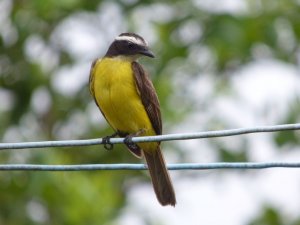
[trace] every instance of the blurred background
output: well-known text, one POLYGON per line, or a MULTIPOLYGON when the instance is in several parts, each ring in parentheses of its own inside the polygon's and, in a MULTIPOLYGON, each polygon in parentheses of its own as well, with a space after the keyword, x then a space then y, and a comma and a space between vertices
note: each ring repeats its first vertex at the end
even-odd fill
MULTIPOLYGON (((300 44, 300 0, 233 0, 217 1, 193 0, 151 1, 129 0, 110 1, 58 0, 0 0, 0 142, 14 142, 98 138, 112 133, 90 96, 88 86, 90 64, 95 58, 103 56, 112 40, 120 33, 128 31, 136 32, 145 38, 156 55, 155 59, 141 59, 142 63, 151 75, 161 103, 165 133, 191 132, 300 122, 300 116, 300 44)), ((253 171, 237 170, 189 171, 170 171, 176 189, 178 205, 174 208, 160 206, 155 197, 148 173, 143 171, 33 172, 0 172, 0 225, 63 224, 68 225, 83 224, 132 225, 143 224, 164 225, 201 224, 300 225, 300 171, 296 169, 270 169, 253 171)), ((267 134, 258 134, 221 138, 170 142, 162 143, 167 163, 265 161, 300 161, 300 132, 278 132, 267 134)), ((71 164, 100 163, 140 163, 122 145, 118 145, 109 153, 101 146, 4 151, 0 151, 0 163, 71 164)))

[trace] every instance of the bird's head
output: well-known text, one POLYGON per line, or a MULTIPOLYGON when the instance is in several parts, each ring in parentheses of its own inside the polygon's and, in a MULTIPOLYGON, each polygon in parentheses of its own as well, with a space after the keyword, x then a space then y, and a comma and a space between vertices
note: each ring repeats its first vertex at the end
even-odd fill
POLYGON ((110 46, 105 56, 108 57, 119 57, 117 56, 130 58, 134 60, 142 56, 147 56, 153 58, 154 58, 154 54, 150 51, 147 43, 142 37, 134 33, 123 33, 118 36, 117 36, 113 42, 110 46))

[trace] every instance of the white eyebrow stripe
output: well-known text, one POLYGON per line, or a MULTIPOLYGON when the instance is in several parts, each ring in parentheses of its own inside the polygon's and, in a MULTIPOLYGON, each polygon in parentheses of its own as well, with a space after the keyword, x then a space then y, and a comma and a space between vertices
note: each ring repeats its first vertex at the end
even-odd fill
POLYGON ((119 36, 114 39, 116 40, 122 40, 129 41, 138 45, 145 45, 145 43, 143 41, 132 36, 119 36))

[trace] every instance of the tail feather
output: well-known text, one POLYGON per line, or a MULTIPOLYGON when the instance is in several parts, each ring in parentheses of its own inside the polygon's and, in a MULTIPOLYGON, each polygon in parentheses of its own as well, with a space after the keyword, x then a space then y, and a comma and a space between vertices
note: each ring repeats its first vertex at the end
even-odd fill
POLYGON ((175 206, 176 202, 176 199, 174 189, 167 169, 165 163, 160 147, 155 151, 151 151, 151 152, 144 151, 144 155, 149 169, 152 181, 153 186, 158 200, 163 206, 168 205, 170 205, 175 206))

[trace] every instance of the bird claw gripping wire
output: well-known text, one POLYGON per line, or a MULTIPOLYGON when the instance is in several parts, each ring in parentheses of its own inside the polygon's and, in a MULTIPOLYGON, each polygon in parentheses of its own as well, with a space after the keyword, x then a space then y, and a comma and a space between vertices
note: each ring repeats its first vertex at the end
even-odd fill
POLYGON ((126 136, 124 140, 124 144, 130 149, 134 151, 135 150, 139 150, 140 148, 136 145, 138 144, 135 144, 132 140, 132 138, 135 136, 131 135, 127 135, 129 136, 126 136))
POLYGON ((108 150, 112 150, 114 146, 115 145, 111 143, 110 140, 112 138, 117 136, 118 134, 117 132, 113 134, 102 138, 102 144, 103 144, 105 149, 108 150))
POLYGON ((145 129, 141 129, 135 133, 127 135, 124 140, 124 144, 130 149, 134 151, 136 151, 140 150, 139 146, 135 143, 132 140, 132 138, 140 135, 144 133, 145 133, 146 130, 145 129))
POLYGON ((110 138, 112 137, 108 136, 103 138, 102 137, 102 142, 104 146, 105 149, 108 150, 112 150, 114 146, 110 141, 110 138))

